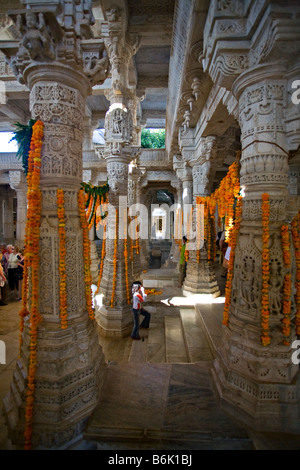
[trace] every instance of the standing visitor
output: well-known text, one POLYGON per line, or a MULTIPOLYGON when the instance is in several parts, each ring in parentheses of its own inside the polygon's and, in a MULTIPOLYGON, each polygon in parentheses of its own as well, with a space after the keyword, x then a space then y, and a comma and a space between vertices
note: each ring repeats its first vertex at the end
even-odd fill
POLYGON ((142 308, 142 303, 146 300, 147 296, 142 285, 141 281, 137 281, 132 284, 133 304, 132 308, 133 312, 134 320, 134 324, 131 336, 132 339, 137 340, 141 339, 139 333, 139 329, 142 328, 149 329, 150 320, 151 316, 149 312, 142 308), (141 325, 139 324, 140 318, 141 313, 144 317, 141 325))

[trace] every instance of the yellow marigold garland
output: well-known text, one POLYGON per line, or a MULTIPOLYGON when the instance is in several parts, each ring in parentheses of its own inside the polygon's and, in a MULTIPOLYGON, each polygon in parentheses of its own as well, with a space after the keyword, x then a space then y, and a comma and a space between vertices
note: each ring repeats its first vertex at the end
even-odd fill
POLYGON ((295 280, 296 293, 295 297, 296 303, 296 312, 295 316, 296 332, 297 335, 300 335, 300 248, 299 225, 299 212, 298 215, 293 219, 291 223, 291 227, 293 243, 295 251, 296 263, 296 282, 295 280))
POLYGON ((60 308, 61 328, 66 330, 67 326, 67 302, 66 279, 67 279, 66 272, 66 238, 65 221, 64 198, 64 193, 63 189, 58 188, 57 191, 57 209, 58 221, 59 243, 59 267, 60 283, 59 290, 60 304, 60 308))
POLYGON ((261 312, 261 321, 262 329, 261 340, 264 347, 270 344, 271 340, 269 333, 269 318, 270 314, 269 307, 269 281, 270 277, 269 256, 269 220, 270 214, 269 195, 265 192, 262 196, 262 225, 263 229, 262 238, 263 245, 262 254, 262 288, 261 305, 262 303, 261 312))
POLYGON ((89 317, 94 321, 94 313, 92 307, 92 293, 91 289, 92 281, 90 270, 90 245, 88 224, 87 222, 85 210, 85 197, 82 189, 80 189, 78 193, 78 204, 79 208, 80 222, 83 234, 83 246, 84 268, 84 280, 85 284, 86 304, 89 317))
POLYGON ((112 308, 114 307, 115 293, 116 288, 117 268, 117 263, 118 243, 118 209, 116 209, 115 224, 115 230, 114 245, 113 266, 113 272, 112 291, 110 305, 111 309, 112 308))
POLYGON ((29 450, 32 448, 33 412, 35 385, 35 378, 37 363, 37 335, 38 325, 42 319, 38 309, 39 293, 39 241, 42 193, 39 186, 40 182, 41 154, 44 132, 44 124, 39 120, 33 125, 28 164, 28 171, 27 175, 28 189, 27 195, 28 201, 27 221, 26 226, 24 272, 24 283, 22 291, 23 297, 23 307, 20 312, 21 322, 21 333, 24 328, 24 317, 29 314, 27 307, 28 285, 28 271, 31 267, 31 296, 29 300, 30 310, 30 331, 29 358, 26 397, 25 422, 24 439, 25 437, 25 450, 29 450))

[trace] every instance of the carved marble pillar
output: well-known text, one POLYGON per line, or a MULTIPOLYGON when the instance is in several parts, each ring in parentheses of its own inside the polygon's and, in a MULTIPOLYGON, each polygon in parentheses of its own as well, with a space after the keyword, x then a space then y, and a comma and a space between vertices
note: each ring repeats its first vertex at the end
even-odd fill
POLYGON ((16 226, 16 237, 15 243, 20 249, 24 247, 25 236, 25 232, 27 213, 27 185, 26 178, 23 172, 19 171, 9 171, 10 184, 11 188, 15 190, 17 195, 17 203, 16 226))
POLYGON ((135 110, 135 90, 129 87, 129 63, 132 57, 136 53, 139 43, 136 35, 128 34, 127 29, 127 19, 125 11, 116 7, 106 12, 108 23, 108 36, 106 44, 111 65, 111 89, 107 92, 106 96, 110 103, 110 107, 106 114, 105 121, 105 144, 104 157, 106 161, 109 187, 109 206, 107 226, 106 254, 103 266, 103 273, 100 288, 103 298, 103 304, 100 308, 96 308, 96 318, 99 325, 99 331, 104 336, 124 336, 130 334, 133 323, 130 290, 132 282, 132 274, 129 257, 130 243, 128 232, 127 219, 128 173, 130 163, 137 155, 138 147, 134 148, 133 135, 133 128, 136 123, 136 118, 132 114, 135 110))
MULTIPOLYGON (((129 173, 128 178, 128 209, 132 206, 136 205, 137 209, 140 202, 140 197, 138 197, 138 193, 141 193, 138 191, 140 176, 140 171, 137 167, 133 167, 129 173)), ((141 246, 142 242, 142 238, 139 238, 138 243, 140 249, 133 249, 132 254, 131 267, 133 280, 139 280, 141 275, 142 267, 141 258, 142 250, 141 246)), ((136 240, 132 240, 134 246, 137 244, 136 240)), ((140 213, 136 212, 140 220, 141 218, 140 213)))
POLYGON ((289 165, 289 189, 287 209, 287 220, 291 221, 295 216, 299 210, 300 206, 300 154, 298 153, 290 160, 289 165))
POLYGON ((96 307, 95 315, 98 323, 101 335, 106 336, 125 336, 131 333, 132 327, 132 308, 127 298, 127 289, 133 283, 129 251, 130 245, 130 240, 128 235, 127 218, 128 169, 128 165, 131 159, 131 147, 119 147, 121 153, 113 154, 116 147, 113 143, 111 146, 107 146, 108 155, 106 156, 108 177, 109 191, 109 210, 107 218, 106 241, 106 253, 104 261, 102 278, 100 286, 100 290, 103 295, 103 304, 100 308, 96 307), (125 239, 127 242, 127 253, 125 249, 125 239))
POLYGON ((172 187, 176 189, 174 201, 175 209, 173 212, 173 218, 170 222, 170 232, 172 239, 172 243, 169 255, 163 267, 170 268, 174 269, 179 272, 179 268, 180 248, 182 237, 183 236, 181 223, 182 219, 182 212, 183 208, 182 199, 183 190, 181 181, 177 182, 173 182, 172 187))
MULTIPOLYGON (((89 13, 82 11, 83 2, 33 2, 35 14, 30 8, 30 1, 26 1, 28 8, 12 15, 23 32, 21 43, 17 49, 15 41, 10 45, 4 44, 4 53, 9 57, 14 70, 30 90, 30 107, 32 118, 44 122, 44 134, 41 161, 40 187, 42 194, 39 246, 39 293, 38 308, 42 319, 37 331, 37 363, 33 411, 33 428, 31 440, 33 449, 58 448, 81 436, 86 423, 97 403, 106 368, 105 359, 99 344, 95 323, 89 318, 86 306, 84 271, 83 235, 80 223, 78 201, 78 193, 82 179, 82 158, 83 124, 86 94, 91 92, 91 85, 96 82, 103 83, 107 61, 102 61, 103 41, 93 39, 92 43, 84 36, 89 28, 89 13), (63 188, 66 226, 67 329, 61 329, 60 310, 60 285, 59 266, 60 258, 56 192, 58 188, 63 188), (97 73, 88 61, 89 48, 98 48, 94 55, 93 64, 98 66, 97 73), (37 15, 39 9, 44 13, 37 15)), ((7 420, 9 438, 16 449, 22 449, 24 445, 24 435, 27 373, 30 354, 30 314, 25 319, 21 356, 18 360, 11 389, 4 401, 4 409, 7 420)))
MULTIPOLYGON (((183 287, 183 294, 187 296, 193 294, 202 294, 211 295, 212 298, 219 296, 220 293, 212 263, 208 261, 207 252, 207 241, 204 241, 204 245, 200 250, 200 261, 197 260, 197 252, 195 249, 189 250, 189 256, 187 266, 187 272, 183 287)), ((211 182, 210 172, 212 163, 216 156, 217 148, 217 138, 214 136, 209 136, 201 139, 199 149, 195 152, 201 154, 195 158, 189 160, 189 164, 192 166, 193 186, 193 220, 192 222, 194 230, 196 229, 196 219, 197 215, 196 200, 198 196, 204 197, 210 194, 211 182)), ((188 250, 189 244, 186 245, 188 250)), ((201 235, 197 234, 198 238, 201 235)), ((187 236, 189 240, 188 232, 187 236)))
POLYGON ((183 171, 181 176, 180 179, 182 182, 182 199, 183 221, 183 235, 185 235, 187 230, 187 228, 186 223, 187 219, 186 215, 188 207, 193 204, 193 183, 192 168, 188 166, 186 166, 183 171))
MULTIPOLYGON (((292 363, 291 343, 296 339, 294 322, 295 308, 294 296, 292 294, 290 346, 284 344, 281 321, 283 317, 283 288, 284 276, 288 271, 284 265, 280 226, 287 221, 288 173, 288 159, 285 120, 287 89, 283 70, 273 66, 261 66, 244 73, 235 81, 233 91, 239 103, 239 120, 241 128, 242 155, 241 159, 240 182, 244 190, 242 220, 236 247, 231 302, 229 313, 229 325, 223 329, 223 338, 213 369, 216 383, 224 404, 230 412, 257 429, 266 431, 299 432, 299 366, 292 363), (269 262, 270 270, 269 293, 269 326, 270 344, 264 347, 261 342, 262 328, 261 304, 262 286, 262 193, 268 193, 270 200, 270 221, 269 262)), ((294 283, 295 269, 295 259, 292 254, 292 278, 294 283)))
POLYGON ((14 244, 15 237, 14 230, 13 210, 14 202, 14 198, 15 196, 13 191, 10 191, 6 196, 5 200, 3 202, 3 241, 8 244, 14 244))

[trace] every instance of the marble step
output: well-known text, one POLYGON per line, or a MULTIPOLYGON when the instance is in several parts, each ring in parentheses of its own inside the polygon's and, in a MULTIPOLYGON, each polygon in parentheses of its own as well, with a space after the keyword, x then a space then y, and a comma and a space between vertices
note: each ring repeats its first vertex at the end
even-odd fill
POLYGON ((186 363, 190 362, 185 340, 185 336, 183 332, 181 317, 179 316, 174 317, 172 316, 164 316, 165 338, 166 360, 167 363, 186 363))
POLYGON ((181 320, 188 358, 189 362, 208 361, 213 361, 213 354, 212 356, 210 345, 207 339, 201 320, 197 314, 194 309, 182 308, 180 310, 180 314, 181 320))
POLYGON ((210 304, 196 304, 195 309, 196 314, 201 321, 202 326, 206 336, 213 358, 215 358, 217 354, 216 352, 219 345, 221 341, 222 335, 222 330, 224 327, 222 324, 223 319, 224 303, 214 303, 210 304))
POLYGON ((144 364, 140 363, 114 364, 109 366, 107 376, 102 389, 99 402, 82 437, 88 442, 93 442, 99 450, 128 449, 243 449, 253 449, 253 444, 246 430, 225 414, 220 405, 211 385, 210 362, 188 364, 144 364))

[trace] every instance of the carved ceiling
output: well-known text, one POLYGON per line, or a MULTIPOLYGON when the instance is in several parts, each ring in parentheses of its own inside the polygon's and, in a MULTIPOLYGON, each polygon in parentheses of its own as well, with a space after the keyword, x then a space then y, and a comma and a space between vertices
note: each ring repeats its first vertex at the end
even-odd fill
MULTIPOLYGON (((166 127, 167 135, 167 148, 172 162, 172 155, 176 154, 179 129, 184 125, 195 126, 200 117, 209 94, 212 88, 212 81, 202 68, 201 56, 203 48, 203 32, 210 0, 183 1, 169 0, 92 0, 92 6, 95 23, 92 28, 95 39, 107 31, 107 19, 106 12, 113 7, 126 11, 127 33, 139 36, 140 46, 130 62, 129 77, 129 85, 135 88, 140 101, 139 113, 143 127, 166 127)), ((25 85, 19 84, 10 70, 2 63, 2 67, 6 67, 5 84, 7 95, 6 103, 0 103, 0 130, 12 130, 16 121, 27 122, 30 116, 29 109, 29 92, 25 85)), ((105 92, 111 87, 110 77, 102 85, 93 87, 93 92, 87 99, 87 117, 92 127, 104 127, 105 114, 110 105, 105 92)), ((7 15, 8 10, 24 9, 23 0, 1 0, 0 5, 0 40, 16 38, 15 27, 7 15)), ((228 127, 234 125, 234 119, 228 119, 227 109, 222 105, 205 125, 208 133, 224 133, 228 127)))

